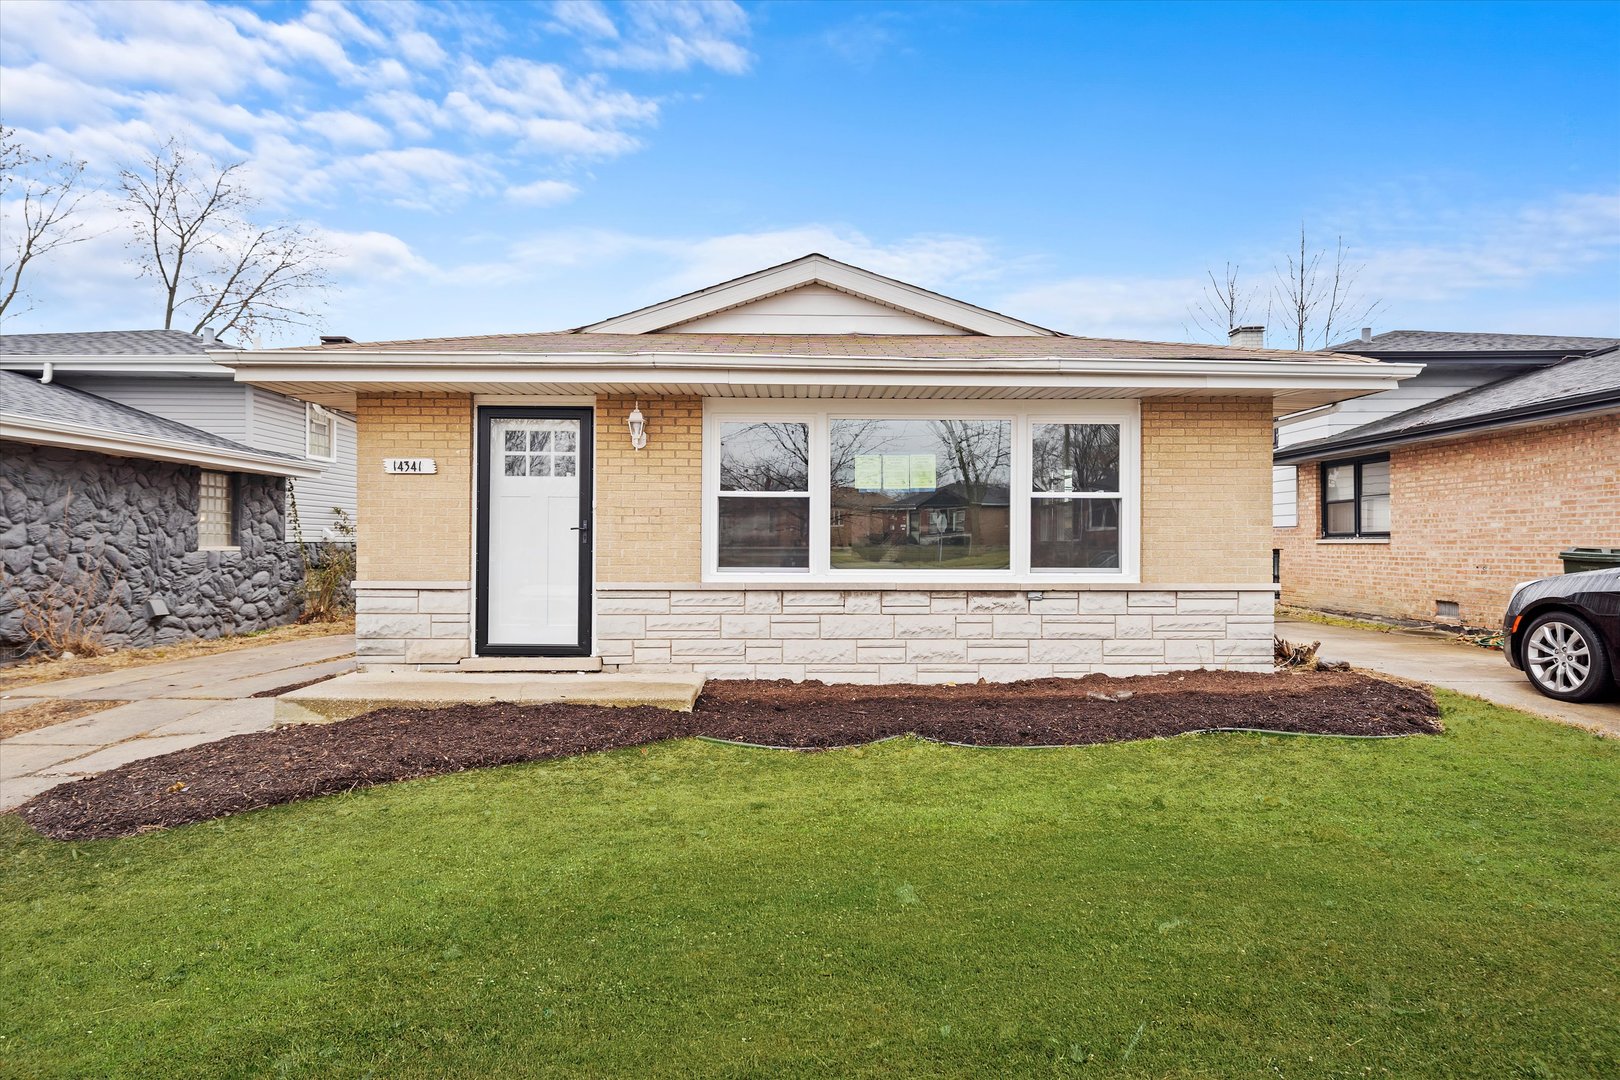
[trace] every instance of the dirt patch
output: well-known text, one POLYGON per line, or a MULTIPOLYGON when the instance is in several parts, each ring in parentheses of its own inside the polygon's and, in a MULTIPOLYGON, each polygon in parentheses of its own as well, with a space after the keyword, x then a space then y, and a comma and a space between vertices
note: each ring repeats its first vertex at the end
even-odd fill
POLYGON ((938 687, 833 685, 753 681, 711 681, 691 714, 646 707, 617 709, 591 706, 484 704, 437 709, 384 709, 345 721, 237 736, 135 763, 40 794, 17 811, 38 833, 65 841, 123 836, 385 782, 483 767, 554 758, 697 735, 796 748, 823 748, 855 744, 907 733, 949 742, 989 746, 1069 745, 1122 741, 1221 728, 1254 728, 1318 734, 1397 735, 1440 732, 1437 707, 1430 693, 1353 673, 1267 675, 1200 671, 1123 679, 1100 677, 938 687))
POLYGON ((249 634, 186 641, 170 645, 124 649, 94 657, 48 658, 25 660, 0 668, 0 691, 10 691, 19 687, 192 658, 236 650, 311 638, 354 633, 354 621, 352 616, 342 620, 320 623, 298 623, 249 634))
POLYGON ((6 738, 60 723, 77 719, 129 703, 119 700, 47 699, 0 714, 0 739, 6 738))

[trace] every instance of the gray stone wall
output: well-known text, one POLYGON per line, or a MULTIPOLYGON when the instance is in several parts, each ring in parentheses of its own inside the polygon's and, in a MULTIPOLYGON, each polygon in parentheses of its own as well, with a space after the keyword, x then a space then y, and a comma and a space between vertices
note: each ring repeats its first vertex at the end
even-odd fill
POLYGON ((152 645, 252 631, 292 622, 300 613, 299 589, 304 574, 297 545, 283 541, 285 496, 282 478, 238 474, 236 505, 239 549, 197 551, 198 467, 0 442, 0 655, 15 655, 28 643, 23 624, 29 609, 43 604, 63 619, 74 608, 81 622, 96 627, 106 647, 152 645), (160 595, 172 614, 156 621, 146 618, 146 600, 160 595))

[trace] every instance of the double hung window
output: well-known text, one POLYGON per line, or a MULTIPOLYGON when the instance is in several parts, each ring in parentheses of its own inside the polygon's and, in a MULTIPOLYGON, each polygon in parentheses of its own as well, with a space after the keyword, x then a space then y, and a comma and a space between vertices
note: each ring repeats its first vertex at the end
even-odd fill
POLYGON ((1387 538, 1390 533, 1390 462, 1387 456, 1352 461, 1328 462, 1322 465, 1321 499, 1322 511, 1322 536, 1329 538, 1387 538))

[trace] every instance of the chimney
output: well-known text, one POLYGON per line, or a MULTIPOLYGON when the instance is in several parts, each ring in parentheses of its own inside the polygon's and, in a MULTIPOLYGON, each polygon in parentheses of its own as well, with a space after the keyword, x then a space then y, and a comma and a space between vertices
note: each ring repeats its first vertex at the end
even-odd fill
POLYGON ((1372 327, 1362 327, 1360 333, 1360 342, 1363 344, 1370 344, 1372 339, 1372 327))
POLYGON ((199 335, 205 346, 213 346, 219 344, 217 333, 212 327, 205 326, 201 330, 199 335))
POLYGON ((1232 327, 1229 331, 1229 345, 1236 347, 1254 349, 1264 349, 1265 327, 1259 325, 1232 327))

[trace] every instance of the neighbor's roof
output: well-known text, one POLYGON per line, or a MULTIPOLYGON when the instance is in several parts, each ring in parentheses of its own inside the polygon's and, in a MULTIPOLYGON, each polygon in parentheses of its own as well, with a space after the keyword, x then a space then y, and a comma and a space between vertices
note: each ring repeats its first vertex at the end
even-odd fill
POLYGON ((1578 354, 1620 344, 1620 339, 1588 337, 1463 332, 1396 330, 1374 335, 1367 343, 1355 338, 1332 346, 1328 351, 1379 353, 1516 353, 1539 352, 1578 354))
POLYGON ((1477 430, 1506 427, 1610 410, 1620 410, 1620 348, 1611 348, 1475 388, 1374 421, 1329 437, 1289 446, 1275 454, 1276 463, 1285 464, 1318 459, 1330 453, 1354 450, 1373 450, 1404 443, 1464 434, 1477 430))
POLYGON ((1189 344, 1061 336, 842 335, 714 334, 656 333, 618 334, 569 332, 559 332, 455 337, 307 346, 254 353, 258 358, 281 353, 439 353, 547 355, 636 355, 660 353, 718 356, 770 356, 920 359, 1075 359, 1258 360, 1377 363, 1369 358, 1342 354, 1241 348, 1223 345, 1189 344))
POLYGON ((43 383, 30 375, 0 370, 0 438, 154 459, 216 465, 220 467, 274 475, 317 476, 322 472, 301 459, 263 451, 166 418, 63 385, 43 383))
POLYGON ((205 343, 201 338, 183 331, 158 329, 36 334, 0 334, 0 356, 170 356, 180 354, 205 356, 208 348, 222 346, 205 343))

